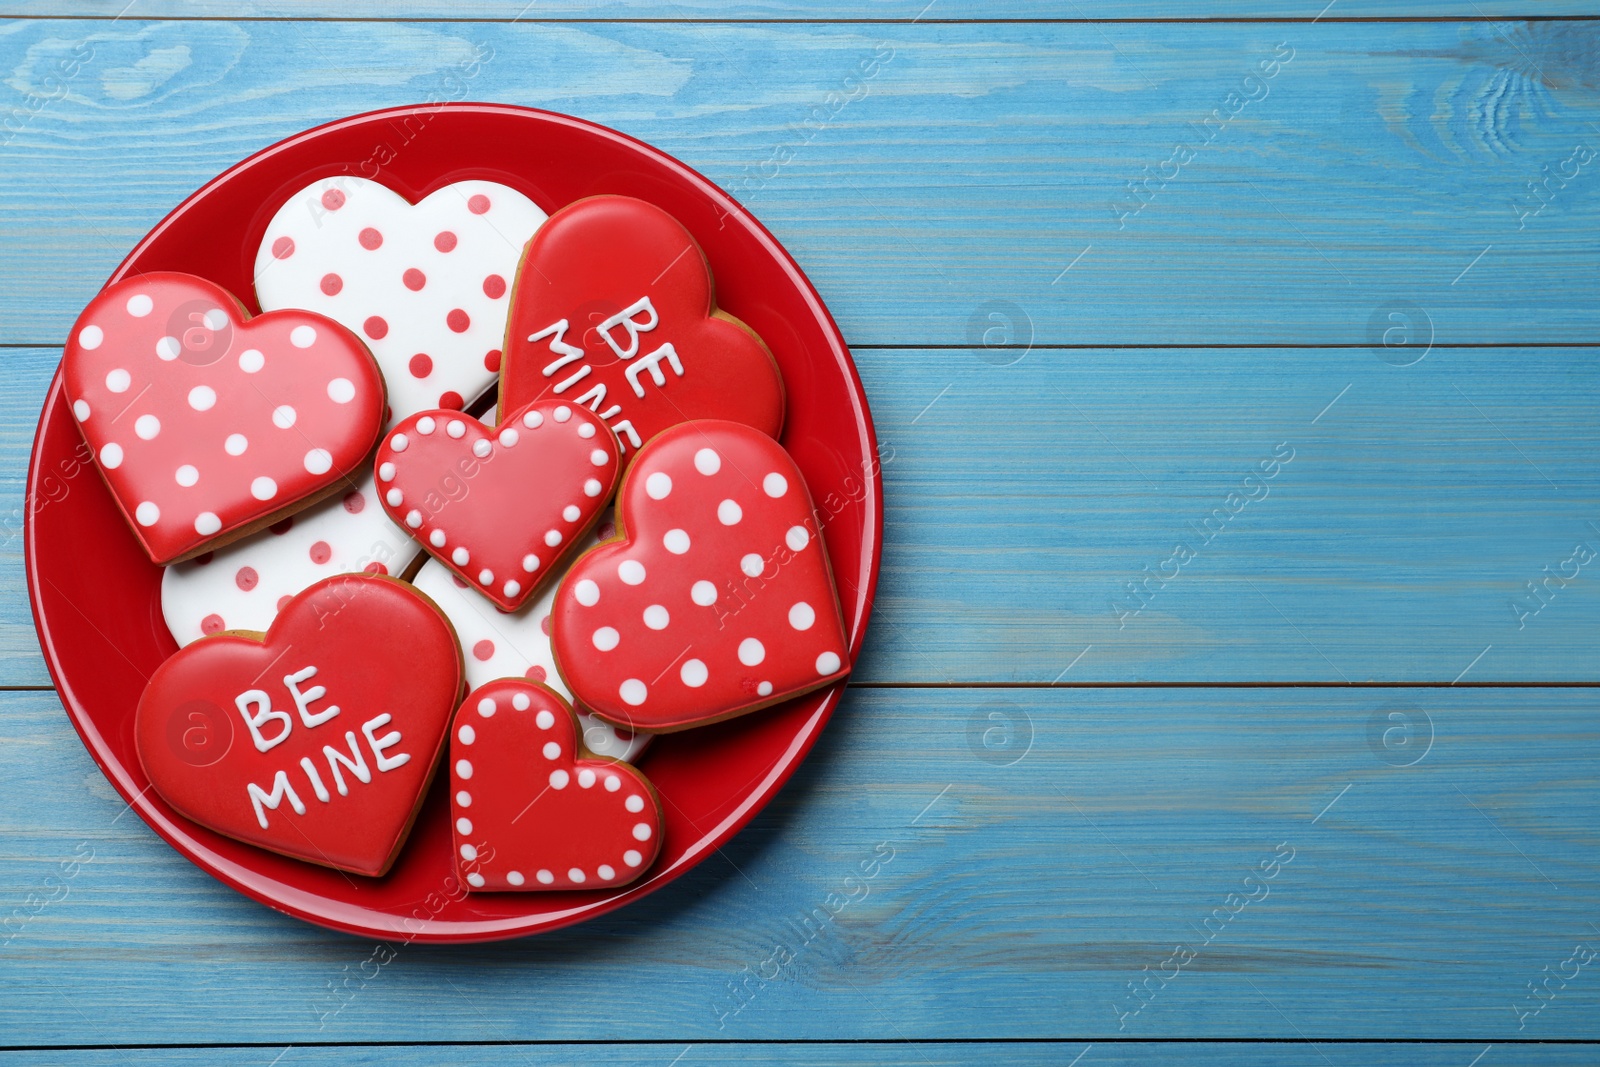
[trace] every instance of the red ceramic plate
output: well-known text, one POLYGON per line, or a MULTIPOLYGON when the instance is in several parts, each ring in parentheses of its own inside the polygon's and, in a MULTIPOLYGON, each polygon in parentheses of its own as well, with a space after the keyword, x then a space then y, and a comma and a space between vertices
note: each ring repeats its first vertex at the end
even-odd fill
MULTIPOLYGON (((80 440, 56 377, 45 403, 30 464, 29 499, 51 500, 32 516, 26 538, 27 576, 41 645, 65 708, 102 771, 145 821, 181 853, 228 885, 285 913, 336 929, 387 940, 466 941, 504 938, 557 928, 605 913, 673 881, 730 838, 768 802, 805 757, 841 697, 841 685, 732 722, 659 738, 643 761, 665 804, 665 849, 647 878, 623 891, 464 895, 453 879, 445 776, 438 777, 396 867, 381 880, 359 878, 259 851, 190 823, 150 791, 133 746, 134 709, 147 677, 176 648, 161 619, 158 570, 144 557, 93 469, 72 473, 80 440)), ((883 511, 875 439, 863 390, 844 341, 820 298, 784 249, 758 222, 709 181, 670 157, 615 131, 562 115, 501 105, 461 104, 382 111, 338 121, 286 139, 234 167, 188 198, 137 245, 110 281, 147 271, 176 269, 209 278, 251 303, 253 252, 274 211, 289 195, 315 179, 346 172, 379 179, 414 201, 452 181, 487 178, 517 188, 549 212, 580 198, 605 193, 632 195, 659 204, 689 227, 711 260, 721 305, 748 323, 769 343, 789 389, 785 444, 802 469, 818 504, 855 657, 864 635, 877 573, 883 511)))

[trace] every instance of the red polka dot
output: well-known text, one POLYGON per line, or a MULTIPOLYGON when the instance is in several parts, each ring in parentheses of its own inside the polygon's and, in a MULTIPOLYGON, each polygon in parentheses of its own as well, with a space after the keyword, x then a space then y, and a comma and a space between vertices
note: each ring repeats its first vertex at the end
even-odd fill
POLYGON ((610 522, 606 522, 599 527, 598 536, 603 540, 612 538, 615 534, 616 530, 614 523, 610 522))
POLYGON ((473 656, 480 661, 487 661, 494 655, 495 649, 493 641, 486 639, 477 642, 473 647, 473 656))
POLYGON ((487 212, 490 207, 490 201, 488 197, 482 194, 475 194, 469 198, 468 207, 472 213, 481 215, 487 212))
POLYGON ((439 252, 447 253, 453 250, 457 244, 457 237, 452 231, 442 231, 434 238, 434 246, 439 252))
POLYGON ((458 308, 450 311, 447 315, 447 325, 454 332, 461 333, 466 331, 470 326, 470 319, 468 315, 463 309, 458 308))
POLYGON ((331 296, 336 295, 342 290, 343 283, 341 277, 335 273, 328 273, 321 279, 320 286, 321 290, 327 295, 331 296))
POLYGON ((331 557, 331 547, 324 541, 317 541, 310 547, 309 554, 312 562, 319 565, 327 563, 331 557))
POLYGON ((352 491, 343 498, 343 506, 346 511, 352 514, 360 513, 364 509, 365 503, 364 496, 358 491, 352 491))
POLYGON ((525 678, 538 682, 543 682, 547 680, 547 672, 542 666, 536 665, 532 665, 525 672, 525 678))
POLYGON ((419 379, 425 379, 431 374, 433 367, 432 359, 427 354, 415 354, 409 362, 408 368, 412 376, 419 379))
POLYGON ((364 569, 365 573, 377 575, 387 575, 388 573, 386 566, 378 562, 374 562, 368 564, 364 569))
POLYGON ((542 633, 547 636, 550 634, 551 616, 547 614, 540 620, 540 628, 542 633))
POLYGON ((631 742, 634 738, 634 734, 630 731, 617 727, 612 728, 619 742, 626 744, 631 742))
POLYGON ((487 370, 492 373, 496 373, 500 370, 502 359, 502 351, 497 349, 488 351, 484 359, 484 365, 487 370))
POLYGON ((383 244, 383 238, 380 232, 374 228, 368 227, 361 231, 358 238, 361 245, 368 250, 375 250, 383 244))
POLYGON ((468 583, 464 580, 456 575, 452 574, 451 579, 455 586, 462 589, 469 588, 468 583))
POLYGON ((236 571, 235 582, 238 588, 247 592, 252 590, 259 584, 259 577, 256 571, 247 565, 236 571))
POLYGON ((321 201, 324 207, 330 211, 335 211, 342 207, 346 201, 345 195, 339 189, 328 189, 322 194, 321 201))
POLYGON ((363 331, 374 340, 381 339, 387 335, 389 327, 385 319, 379 316, 372 316, 367 318, 363 324, 363 331))
POLYGON ((284 595, 277 600, 276 610, 280 612, 283 611, 292 599, 292 595, 284 595))
POLYGON ((214 614, 210 614, 203 618, 200 625, 204 635, 208 635, 213 634, 225 629, 224 621, 221 616, 214 614))
POLYGON ((293 516, 289 516, 269 526, 270 532, 276 535, 281 535, 286 533, 292 528, 294 521, 293 516))
POLYGON ((274 256, 279 259, 285 259, 291 256, 295 250, 295 246, 294 242, 290 237, 285 236, 276 239, 272 247, 272 251, 274 256))
POLYGON ((506 284, 504 278, 496 274, 492 274, 485 278, 482 287, 485 294, 492 299, 498 299, 506 293, 506 284))
POLYGON ((447 391, 441 394, 439 401, 439 407, 459 411, 464 407, 464 399, 458 392, 452 391, 447 391))
POLYGON ((214 552, 208 551, 195 557, 192 562, 199 566, 203 566, 209 564, 214 557, 214 552))
POLYGON ((426 285, 426 277, 420 269, 410 268, 403 273, 403 284, 412 291, 419 291, 426 285))

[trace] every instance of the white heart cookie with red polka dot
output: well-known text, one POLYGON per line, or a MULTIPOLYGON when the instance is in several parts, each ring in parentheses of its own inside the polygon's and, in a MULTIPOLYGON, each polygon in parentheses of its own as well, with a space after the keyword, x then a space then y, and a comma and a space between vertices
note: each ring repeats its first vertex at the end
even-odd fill
POLYGON ((651 866, 661 847, 662 819, 658 795, 644 775, 626 763, 596 757, 581 746, 577 719, 565 701, 544 686, 518 679, 498 679, 470 693, 452 721, 450 757, 451 816, 458 877, 473 889, 492 891, 590 890, 613 888, 633 882, 651 866))
MULTIPOLYGON (((572 699, 555 666, 549 634, 556 585, 551 585, 535 600, 512 613, 501 612, 441 564, 428 559, 412 579, 412 585, 430 597, 451 622, 459 638, 464 655, 467 685, 473 689, 499 678, 521 678, 545 684, 567 700, 572 699)), ((635 761, 648 746, 652 736, 615 727, 589 714, 578 712, 583 746, 600 756, 635 761)), ((579 545, 584 550, 615 533, 611 524, 604 519, 579 545)))
POLYGON ((702 421, 679 424, 655 436, 637 455, 616 497, 620 540, 602 544, 576 561, 558 588, 552 620, 552 647, 560 674, 582 707, 633 730, 668 732, 726 719, 791 698, 844 678, 850 669, 842 617, 810 495, 799 470, 782 446, 758 430, 731 421, 702 421))
POLYGON ((305 311, 287 310, 249 318, 233 295, 205 279, 169 271, 132 277, 104 289, 79 316, 66 346, 62 367, 64 393, 120 509, 152 561, 162 565, 243 536, 334 491, 341 479, 361 468, 382 426, 386 395, 378 367, 362 342, 338 323, 305 311))
POLYGON ((255 265, 255 289, 262 309, 301 308, 324 314, 359 334, 367 342, 384 373, 395 418, 430 408, 459 409, 496 383, 512 284, 523 247, 547 217, 531 200, 507 186, 487 181, 461 181, 439 188, 414 205, 381 183, 351 176, 336 176, 318 180, 288 198, 270 221, 258 249, 255 265))

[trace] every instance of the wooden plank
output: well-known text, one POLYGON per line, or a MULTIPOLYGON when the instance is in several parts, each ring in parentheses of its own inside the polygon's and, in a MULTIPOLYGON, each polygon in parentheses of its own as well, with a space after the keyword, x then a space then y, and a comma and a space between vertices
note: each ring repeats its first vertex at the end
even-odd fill
MULTIPOLYGON (((873 628, 855 680, 874 683, 1381 682, 1597 682, 1600 662, 1591 650, 1600 615, 1600 582, 1581 552, 1600 552, 1600 349, 1435 349, 1414 366, 1398 367, 1359 347, 1345 350, 858 351, 885 458, 886 544, 873 628), (1179 543, 1195 558, 1175 563, 1179 543)), ((0 413, 0 511, 16 530, 32 422, 58 352, 12 348, 0 413)), ((0 685, 47 685, 25 599, 19 538, 0 539, 0 685)))
POLYGON ((715 859, 648 900, 574 930, 514 943, 453 949, 398 945, 373 963, 374 945, 290 921, 210 881, 121 810, 48 693, 0 695, 0 917, 25 909, 28 893, 59 896, 23 919, 0 955, 0 1033, 11 1046, 200 1042, 284 1044, 417 1041, 1076 1039, 1422 1039, 1469 1043, 1600 1039, 1600 962, 1570 963, 1575 945, 1600 946, 1594 904, 1600 891, 1595 694, 1553 689, 1345 691, 1238 689, 1070 691, 853 691, 807 763, 779 798, 715 859), (1559 971, 1543 999, 1526 989, 1559 971), (67 877, 61 864, 93 853, 67 877))
POLYGON ((1389 326, 1388 305, 1403 300, 1425 312, 1440 343, 1600 342, 1600 304, 1587 297, 1600 257, 1600 159, 1600 99, 1594 93, 1600 22, 1125 25, 778 25, 113 22, 45 20, 7 24, 0 45, 14 132, 0 157, 0 223, 9 238, 0 284, 14 299, 0 342, 52 344, 131 244, 189 191, 237 160, 304 127, 353 112, 428 99, 488 98, 573 112, 621 128, 678 156, 747 201, 811 273, 853 344, 962 344, 994 339, 1075 344, 1363 343, 1389 326), (77 46, 93 53, 63 85, 44 76, 77 46))

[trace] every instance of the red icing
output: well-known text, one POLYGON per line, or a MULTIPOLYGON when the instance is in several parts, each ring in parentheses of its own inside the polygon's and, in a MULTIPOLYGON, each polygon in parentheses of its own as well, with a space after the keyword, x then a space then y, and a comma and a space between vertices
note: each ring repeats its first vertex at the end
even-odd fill
POLYGON ((715 308, 711 276, 704 256, 688 231, 669 215, 644 201, 618 196, 599 196, 577 202, 553 214, 528 243, 513 296, 501 390, 501 411, 509 411, 535 399, 564 396, 606 414, 628 456, 660 430, 690 419, 718 418, 742 422, 776 438, 783 421, 784 393, 776 365, 763 343, 748 328, 715 308), (629 316, 638 336, 620 323, 609 330, 615 350, 598 327, 645 299, 650 303, 629 316), (562 336, 545 332, 564 320, 568 324, 562 336), (677 364, 663 350, 669 343, 677 364), (566 346, 583 350, 578 359, 566 346))
POLYGON ((389 328, 385 319, 379 316, 370 316, 363 322, 363 329, 367 336, 375 340, 379 340, 387 336, 389 328))
POLYGON ((336 295, 342 290, 343 284, 342 278, 338 274, 329 272, 321 279, 320 286, 322 292, 329 296, 336 295))
POLYGON ((461 411, 464 406, 464 400, 460 393, 452 390, 441 393, 439 400, 440 407, 454 411, 461 411))
POLYGON ((294 523, 294 516, 288 516, 283 519, 269 526, 269 531, 275 535, 282 535, 288 532, 292 527, 294 523))
POLYGON ((344 497, 342 503, 344 508, 348 513, 355 514, 359 513, 365 508, 365 499, 359 491, 352 491, 344 497))
POLYGON ((157 792, 179 813, 218 832, 293 857, 364 875, 382 875, 400 848, 443 744, 446 725, 461 690, 462 665, 452 629, 437 609, 401 582, 361 575, 340 575, 320 582, 292 598, 262 640, 226 635, 205 638, 176 652, 151 677, 136 709, 135 736, 141 762, 157 792), (262 803, 263 830, 247 786, 252 782, 270 795, 280 771, 305 810, 299 815, 285 792, 275 810, 262 803), (243 696, 257 690, 285 718, 265 718, 257 725, 268 750, 260 751, 245 717, 259 714, 260 704, 243 696), (316 673, 297 682, 312 720, 337 706, 335 716, 309 726, 299 711, 284 676, 299 675, 310 666, 316 673), (370 782, 341 764, 347 795, 341 795, 326 746, 363 765, 370 782), (328 800, 321 800, 302 757, 316 770, 328 800), (393 760, 409 755, 405 763, 382 770, 378 759, 393 760))
POLYGON ((379 575, 386 575, 389 573, 386 566, 382 563, 377 562, 373 562, 367 564, 363 569, 363 573, 379 575))
POLYGON ((413 356, 408 363, 408 369, 412 376, 419 379, 427 378, 432 373, 433 363, 431 357, 426 354, 419 353, 413 356))
POLYGON ((507 287, 504 278, 496 274, 491 274, 485 278, 482 288, 486 296, 492 299, 498 299, 505 294, 507 287))
POLYGON ((629 884, 651 867, 661 847, 662 821, 659 799, 647 778, 627 763, 595 757, 581 746, 578 721, 567 703, 544 686, 517 679, 498 679, 471 692, 452 720, 449 752, 452 833, 457 875, 469 888, 493 891, 592 890, 629 884))
POLYGON ((64 389, 115 499, 151 560, 162 565, 230 540, 267 517, 293 507, 357 469, 380 431, 384 389, 379 370, 365 346, 343 326, 314 313, 286 309, 246 320, 233 296, 203 278, 157 271, 106 288, 89 304, 72 329, 63 360, 64 389))
POLYGON ((276 610, 281 613, 288 605, 293 598, 289 595, 284 595, 279 598, 276 605, 276 610))
POLYGON ((434 238, 434 245, 437 250, 443 253, 447 253, 453 250, 457 244, 457 237, 452 231, 442 231, 434 238))
POLYGON ((599 545, 572 564, 554 599, 552 647, 559 668, 578 702, 601 717, 634 730, 671 731, 738 715, 830 684, 848 674, 847 644, 835 590, 807 488, 796 465, 776 441, 743 425, 719 421, 684 424, 661 433, 640 452, 618 495, 617 520, 623 539, 599 545))
POLYGON ((319 565, 327 563, 331 556, 331 549, 327 542, 319 540, 310 546, 309 555, 312 562, 319 565))
POLYGON ((446 318, 447 326, 453 331, 458 333, 465 332, 470 326, 470 317, 463 309, 457 308, 448 312, 446 318))
POLYGON ((283 259, 287 258, 293 254, 295 249, 295 245, 292 239, 286 236, 277 239, 274 243, 272 247, 273 254, 276 258, 283 259))
POLYGON ((449 410, 424 411, 402 421, 380 444, 376 458, 378 496, 389 516, 453 573, 507 612, 519 607, 552 573, 557 575, 609 500, 620 472, 615 439, 603 422, 586 408, 548 400, 518 411, 494 430, 475 419, 449 410))
POLYGON ((486 369, 492 373, 498 373, 501 365, 502 353, 500 349, 494 349, 486 353, 484 360, 484 365, 486 369))
POLYGON ((419 291, 426 285, 426 277, 422 271, 416 268, 409 268, 404 273, 402 278, 404 286, 413 291, 419 291))
POLYGON ((547 673, 544 667, 536 664, 529 667, 524 673, 524 677, 535 682, 545 682, 547 678, 547 673))
POLYGON ((337 189, 328 189, 322 194, 321 201, 324 207, 330 211, 335 211, 342 207, 346 201, 344 193, 337 189))
POLYGON ((204 617, 201 622, 201 629, 203 634, 208 635, 218 632, 225 629, 225 623, 221 616, 215 614, 211 614, 204 617))
POLYGON ((475 194, 468 199, 468 208, 472 213, 481 215, 487 212, 491 206, 489 198, 482 194, 475 194))
POLYGON ((247 592, 252 591, 259 584, 259 575, 253 567, 244 566, 239 568, 235 575, 235 584, 241 590, 247 592))
POLYGON ((369 250, 375 250, 381 246, 383 242, 382 234, 376 228, 368 227, 360 231, 358 238, 360 245, 369 250))
POLYGON ((493 657, 495 649, 493 641, 486 639, 475 642, 472 652, 475 658, 480 661, 487 661, 493 657))

